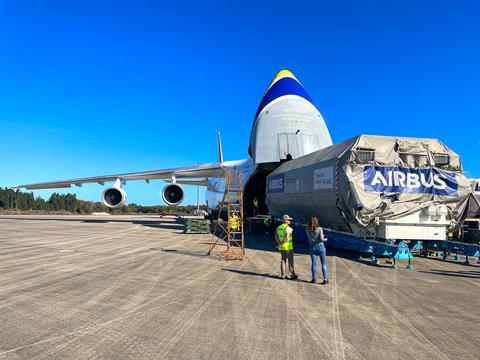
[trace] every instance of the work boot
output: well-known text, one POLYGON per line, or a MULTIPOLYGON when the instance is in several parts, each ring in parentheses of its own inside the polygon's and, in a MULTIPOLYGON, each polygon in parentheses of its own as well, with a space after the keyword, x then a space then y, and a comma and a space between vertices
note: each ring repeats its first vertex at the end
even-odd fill
POLYGON ((329 284, 328 283, 328 279, 324 279, 322 283, 320 284, 323 285, 329 284))

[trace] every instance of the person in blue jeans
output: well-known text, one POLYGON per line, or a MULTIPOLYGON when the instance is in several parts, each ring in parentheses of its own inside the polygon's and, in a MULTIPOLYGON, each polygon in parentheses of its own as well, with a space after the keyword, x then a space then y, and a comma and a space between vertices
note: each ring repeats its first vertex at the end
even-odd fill
POLYGON ((328 272, 326 256, 326 251, 324 243, 327 240, 324 236, 322 228, 319 225, 318 220, 316 216, 312 216, 309 225, 307 229, 307 236, 309 241, 310 249, 310 254, 312 263, 311 266, 312 278, 311 282, 316 284, 317 280, 317 270, 318 259, 319 257, 322 265, 323 282, 320 284, 325 285, 328 283, 328 272))

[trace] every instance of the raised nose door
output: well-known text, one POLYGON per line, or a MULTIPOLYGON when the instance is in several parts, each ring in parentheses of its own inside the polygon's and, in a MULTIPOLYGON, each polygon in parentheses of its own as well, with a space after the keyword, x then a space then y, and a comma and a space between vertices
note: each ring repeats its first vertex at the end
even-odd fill
POLYGON ((296 135, 292 133, 280 133, 278 135, 279 159, 287 159, 287 155, 289 155, 293 158, 297 158, 299 155, 299 147, 298 140, 296 135))
POLYGON ((301 132, 296 134, 294 133, 282 133, 278 134, 278 143, 279 159, 286 159, 289 153, 293 159, 313 152, 319 149, 319 143, 317 135, 303 134, 301 132))

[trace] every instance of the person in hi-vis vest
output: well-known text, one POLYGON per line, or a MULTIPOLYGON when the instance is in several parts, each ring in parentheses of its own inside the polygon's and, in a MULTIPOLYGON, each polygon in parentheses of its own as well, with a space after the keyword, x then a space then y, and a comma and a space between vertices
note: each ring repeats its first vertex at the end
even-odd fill
POLYGON ((294 259, 293 244, 292 239, 293 229, 289 225, 292 219, 288 215, 284 215, 282 219, 283 221, 281 225, 277 227, 275 237, 277 244, 277 248, 280 252, 281 256, 281 278, 286 280, 286 267, 288 261, 288 270, 290 274, 289 278, 293 280, 297 279, 298 277, 295 272, 294 267, 294 259))
POLYGON ((254 216, 257 216, 259 213, 259 201, 257 197, 256 196, 253 200, 253 206, 254 216))

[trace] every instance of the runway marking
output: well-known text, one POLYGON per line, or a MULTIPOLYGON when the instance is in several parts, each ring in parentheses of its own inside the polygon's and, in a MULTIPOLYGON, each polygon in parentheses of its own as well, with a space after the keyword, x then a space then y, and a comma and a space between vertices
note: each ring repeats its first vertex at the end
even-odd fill
MULTIPOLYGON (((142 311, 141 309, 152 302, 164 297, 176 291, 176 290, 185 288, 195 281, 198 281, 198 277, 189 281, 181 285, 176 286, 175 288, 158 296, 154 299, 137 307, 134 311, 117 317, 110 320, 88 326, 72 331, 56 336, 41 340, 15 348, 0 352, 0 356, 34 346, 60 339, 64 338, 71 335, 77 335, 77 336, 64 343, 61 344, 63 348, 69 343, 88 333, 92 330, 103 327, 127 318, 138 315, 166 306, 163 304, 146 309, 142 311)), ((205 273, 200 277, 206 277, 220 269, 214 269, 212 271, 205 273)), ((50 351, 48 354, 40 354, 36 357, 47 355, 50 355, 50 351)), ((55 348, 52 353, 61 349, 55 348)))
MULTIPOLYGON (((384 333, 382 328, 380 328, 376 322, 361 312, 357 310, 351 305, 342 301, 338 296, 336 288, 334 294, 333 291, 326 290, 328 289, 328 287, 322 286, 316 286, 314 287, 332 300, 332 318, 335 318, 335 314, 333 312, 335 306, 334 304, 336 301, 338 308, 340 304, 348 311, 355 315, 366 323, 379 335, 389 340, 389 335, 384 333)), ((344 341, 343 334, 338 334, 341 335, 341 351, 345 352, 344 351, 346 346, 344 341)), ((334 350, 339 342, 334 339, 333 343, 334 350)), ((304 271, 309 272, 306 268, 302 266, 297 266, 304 271)), ((336 268, 336 263, 335 266, 335 283, 337 283, 336 268)), ((338 320, 340 325, 340 312, 338 311, 338 320)), ((333 257, 332 255, 332 268, 333 266, 333 259, 337 256, 333 257)), ((334 328, 331 332, 339 331, 334 328)), ((338 288, 338 286, 335 287, 338 288)))
MULTIPOLYGON (((359 311, 354 308, 353 306, 342 301, 337 297, 337 302, 346 308, 346 309, 360 318, 370 325, 373 330, 379 335, 390 341, 392 340, 390 338, 378 324, 368 317, 359 311)), ((413 328, 415 333, 420 335, 420 337, 425 338, 427 342, 437 349, 435 345, 432 343, 411 324, 407 320, 402 317, 402 320, 398 319, 411 330, 413 328)), ((416 342, 422 347, 430 354, 431 350, 428 346, 421 342, 415 337, 412 336, 412 339, 416 342)), ((340 258, 337 259, 342 262, 346 266, 350 273, 354 274, 357 279, 359 278, 347 263, 347 261, 340 258)), ((332 291, 328 292, 324 287, 317 287, 319 290, 334 300, 332 296, 332 291)), ((388 310, 392 311, 393 315, 395 313, 400 316, 395 309, 391 310, 388 306, 392 307, 384 301, 385 302, 381 304, 387 305, 388 310)), ((441 359, 446 359, 450 360, 451 359, 439 350, 441 359)), ((368 287, 365 288, 376 297, 377 294, 368 287)), ((345 347, 344 341, 342 346, 345 347)), ((301 269, 305 271, 305 268, 301 269)))
MULTIPOLYGON (((21 350, 26 348, 64 338, 74 334, 75 337, 62 345, 66 344, 91 331, 121 320, 133 316, 157 309, 162 306, 166 306, 164 304, 143 310, 147 306, 165 296, 188 287, 191 283, 200 279, 205 278, 219 269, 213 269, 212 271, 208 271, 198 278, 191 279, 182 285, 175 284, 174 288, 132 309, 128 310, 126 314, 117 317, 107 321, 80 328, 76 330, 56 336, 45 339, 29 344, 1 352, 0 355, 3 355, 21 350)), ((141 260, 137 257, 136 259, 130 260, 121 264, 117 263, 105 266, 98 267, 75 275, 76 278, 115 266, 119 267, 138 262, 141 260)), ((49 289, 54 287, 61 282, 71 280, 71 276, 69 278, 56 281, 52 284, 48 286, 43 286, 36 294, 45 292, 49 289)), ((168 236, 168 243, 175 243, 178 239, 174 236, 168 236)), ((137 245, 145 244, 146 245, 151 241, 151 237, 143 241, 136 242, 137 245)), ((18 296, 15 303, 20 302, 19 297, 31 297, 33 293, 18 296)), ((117 232, 106 237, 107 240, 113 238, 119 234, 117 232)), ((98 262, 103 262, 107 259, 111 259, 112 256, 100 258, 98 262)), ((136 253, 149 250, 136 250, 128 255, 137 255, 136 253)), ((166 236, 157 236, 156 240, 160 239, 165 240, 166 236)), ((159 254, 154 254, 150 252, 140 255, 151 255, 156 256, 159 254)), ((120 257, 117 252, 112 258, 120 257)), ((128 243, 128 249, 132 246, 132 243, 128 243)), ((14 304, 11 302, 3 307, 14 304)), ((110 252, 115 251, 116 248, 109 251, 110 252)), ((152 229, 142 229, 147 231, 152 229)), ((37 356, 46 355, 44 353, 37 356)), ((123 245, 122 249, 127 247, 123 245)), ((189 294, 190 298, 193 295, 189 294)), ((59 346, 62 348, 65 346, 59 346)))
MULTIPOLYGON (((228 283, 228 282, 234 275, 234 273, 229 273, 220 286, 218 286, 216 290, 212 292, 204 302, 195 312, 183 326, 173 335, 168 342, 160 351, 154 358, 155 359, 164 358, 174 347, 180 340, 197 319, 204 313, 209 306, 215 299, 224 289, 228 283)), ((247 263, 243 261, 239 269, 240 269, 247 263)))
MULTIPOLYGON (((61 279, 57 281, 50 281, 50 285, 41 285, 36 289, 30 291, 23 289, 14 290, 17 292, 23 292, 22 294, 12 297, 7 300, 15 300, 5 303, 7 304, 0 305, 0 309, 16 304, 35 295, 41 294, 47 291, 60 285, 65 282, 80 278, 86 275, 90 275, 98 271, 104 270, 112 267, 119 266, 124 266, 134 262, 138 261, 138 258, 134 260, 130 260, 123 263, 116 263, 108 265, 101 266, 88 270, 79 273, 75 273, 72 275, 61 279)), ((144 254, 139 254, 139 256, 151 255, 149 252, 144 254)), ((6 296, 3 293, 2 296, 6 296)))
MULTIPOLYGON (((289 316, 285 319, 283 315, 280 317, 282 321, 286 320, 292 324, 289 340, 295 339, 295 342, 287 341, 300 349, 302 348, 298 344, 300 332, 310 334, 304 339, 305 343, 316 349, 323 346, 323 350, 327 351, 327 358, 334 357, 341 359, 338 351, 339 341, 341 341, 342 350, 347 353, 347 358, 352 358, 361 357, 363 353, 353 349, 348 341, 352 335, 352 330, 345 326, 346 320, 343 321, 343 329, 340 327, 340 332, 344 331, 344 334, 334 335, 339 339, 334 339, 333 333, 328 330, 338 331, 336 323, 337 319, 340 326, 340 320, 352 318, 349 313, 355 314, 357 318, 353 320, 356 322, 360 319, 364 320, 366 324, 371 326, 368 329, 368 333, 373 332, 372 338, 375 342, 375 346, 380 345, 376 353, 375 357, 382 357, 381 351, 385 350, 384 357, 394 358, 393 350, 387 348, 392 344, 399 344, 402 346, 412 344, 412 349, 407 349, 411 351, 418 348, 418 354, 427 356, 431 353, 423 351, 423 347, 419 349, 415 344, 412 332, 408 327, 404 329, 403 322, 397 323, 393 317, 388 315, 386 310, 391 311, 383 305, 378 304, 379 300, 376 297, 368 295, 371 290, 359 285, 355 287, 355 281, 350 276, 342 277, 345 273, 339 259, 335 260, 332 256, 329 260, 334 261, 331 265, 333 271, 331 280, 332 286, 330 289, 326 286, 313 286, 322 293, 318 293, 308 285, 301 282, 284 282, 271 279, 267 277, 262 281, 258 283, 249 281, 241 287, 244 291, 256 291, 258 295, 264 292, 273 292, 279 294, 289 302, 286 307, 289 311, 289 316), (341 300, 351 301, 350 291, 353 291, 354 300, 361 293, 363 302, 360 304, 368 306, 374 304, 380 308, 381 314, 393 322, 395 330, 393 334, 404 334, 404 338, 396 339, 394 343, 390 340, 392 333, 385 333, 385 323, 372 323, 372 316, 368 320, 369 312, 362 312, 364 308, 358 307, 356 303, 351 304, 347 304, 341 300), (311 309, 315 305, 315 301, 314 296, 321 299, 323 305, 321 311, 311 309), (328 343, 324 344, 316 336, 320 331, 321 335, 328 343), (258 289, 252 285, 260 283, 262 288, 258 289), (340 305, 345 306, 342 310, 342 316, 340 316, 340 305), (318 315, 323 313, 324 318, 318 319, 318 315), (330 322, 333 318, 333 329, 330 322), (328 304, 329 299, 333 302, 328 304), (333 315, 328 314, 331 310, 333 315), (313 342, 309 339, 311 335, 313 342), (340 279, 340 283, 336 282, 340 279), (348 291, 347 295, 344 291, 348 291), (345 341, 343 336, 346 336, 345 341), (303 324, 305 328, 301 327, 303 324)), ((123 300, 114 302, 108 306, 109 313, 112 317, 110 320, 95 324, 95 319, 99 320, 93 313, 86 312, 85 316, 83 312, 79 313, 82 327, 78 327, 71 333, 52 337, 51 339, 59 339, 49 344, 45 345, 40 348, 18 353, 10 356, 26 356, 23 354, 36 354, 35 358, 42 357, 47 358, 54 354, 59 357, 70 351, 81 351, 82 348, 95 356, 102 356, 98 351, 103 351, 105 344, 108 352, 114 350, 113 344, 111 345, 105 342, 104 334, 108 340, 112 335, 119 336, 129 344, 126 345, 123 343, 119 346, 128 345, 127 351, 134 350, 149 350, 148 355, 152 357, 156 355, 159 356, 164 353, 166 357, 181 354, 182 350, 182 339, 189 340, 191 335, 196 338, 196 334, 192 332, 192 327, 198 325, 200 320, 205 316, 210 314, 203 315, 206 310, 197 315, 196 323, 194 319, 191 324, 185 329, 186 324, 181 322, 188 320, 191 313, 195 316, 215 292, 212 282, 209 280, 210 286, 205 285, 203 293, 196 291, 187 296, 196 298, 188 304, 192 305, 181 311, 181 315, 162 315, 160 323, 152 322, 153 311, 158 311, 159 307, 163 307, 180 302, 185 301, 189 288, 182 288, 178 285, 178 277, 162 277, 158 278, 154 276, 154 272, 150 271, 152 268, 159 269, 156 265, 151 268, 147 267, 142 275, 146 273, 149 281, 146 285, 147 289, 140 288, 139 292, 145 292, 142 296, 136 297, 134 293, 130 292, 128 298, 133 300, 132 307, 123 311, 119 311, 126 307, 128 302, 123 300), (157 303, 152 303, 148 301, 142 304, 141 301, 145 300, 153 300, 144 297, 155 283, 155 279, 159 280, 162 285, 164 285, 163 289, 173 292, 162 300, 157 298, 157 303), (144 343, 128 343, 128 334, 136 335, 138 330, 142 328, 145 324, 150 326, 153 338, 144 343), (169 323, 168 332, 162 329, 162 323, 169 323), (117 317, 119 320, 126 319, 119 324, 114 325, 117 317), (177 281, 173 286, 173 279, 177 281), (139 318, 132 318, 137 315, 139 318), (127 325, 132 322, 132 326, 127 325), (170 338, 171 333, 174 337, 170 338), (160 353, 156 352, 160 349, 160 353)), ((100 259, 86 260, 82 257, 70 257, 75 263, 72 269, 77 269, 79 264, 84 268, 82 263, 86 262, 90 265, 99 265, 99 261, 103 261, 103 259, 120 258, 124 256, 117 253, 126 254, 132 243, 128 243, 122 242, 116 247, 114 235, 105 243, 99 246, 103 249, 107 248, 107 253, 116 252, 117 254, 113 256, 107 256, 103 253, 100 259)), ((154 234, 154 229, 146 227, 140 227, 132 238, 123 239, 127 241, 134 240, 135 247, 144 246, 146 249, 151 247, 152 243, 160 241, 171 242, 175 242, 182 238, 175 234, 154 235, 148 239, 149 234, 154 234)), ((105 271, 111 281, 113 287, 117 287, 118 282, 110 274, 120 274, 119 275, 129 274, 130 270, 134 271, 137 270, 137 263, 142 262, 145 257, 139 255, 138 251, 126 255, 129 259, 133 258, 135 261, 128 261, 128 269, 122 273, 116 268, 110 271, 107 266, 105 271)), ((236 322, 237 316, 229 320, 229 324, 233 321, 233 326, 239 326, 235 330, 243 340, 243 335, 242 331, 255 329, 258 324, 254 320, 259 318, 255 316, 248 317, 248 322, 242 323, 240 327, 236 322)), ((57 299, 56 288, 49 293, 43 296, 41 291, 34 290, 34 292, 29 300, 33 300, 38 296, 39 300, 55 301, 57 299)), ((160 259, 164 259, 161 252, 153 253, 152 257, 145 258, 148 263, 155 263, 155 258, 160 259)), ((125 288, 129 288, 130 284, 134 282, 137 276, 127 276, 127 279, 122 279, 122 283, 125 283, 125 288)), ((208 267, 205 261, 200 261, 196 264, 201 264, 200 268, 195 269, 202 274, 208 267)), ((234 305, 240 306, 240 310, 247 309, 251 307, 255 307, 255 301, 248 303, 248 307, 244 304, 237 303, 234 305)), ((78 324, 79 316, 73 315, 69 311, 67 318, 75 324, 78 324)), ((263 254, 263 258, 268 264, 273 257, 271 252, 263 254)), ((86 277, 86 281, 95 282, 100 276, 94 275, 86 277)), ((271 303, 273 310, 270 305, 270 311, 276 311, 279 304, 277 300, 271 303)), ((359 277, 362 277, 362 272, 358 273, 358 269, 349 262, 350 266, 347 267, 352 271, 357 271, 359 277)), ((222 286, 225 276, 221 276, 216 282, 217 286, 222 286)), ((87 240, 82 240, 79 247, 75 245, 75 248, 85 248, 87 240)), ((38 268, 38 264, 49 260, 43 260, 37 261, 38 257, 34 262, 34 268, 38 268)), ((61 270, 68 270, 62 260, 59 264, 61 270)), ((187 280, 190 276, 186 275, 182 275, 180 284, 187 280)), ((232 300, 240 300, 244 297, 233 295, 232 300)), ((224 331, 229 329, 220 328, 221 336, 226 336, 224 331)), ((55 327, 54 330, 58 335, 62 328, 55 327)), ((370 286, 375 292, 374 284, 365 283, 370 286)), ((196 279, 191 280, 205 279, 195 274, 196 279)), ((40 339, 38 343, 47 341, 50 339, 40 339)), ((168 257, 167 263, 171 265, 171 257, 168 257)), ((182 265, 190 262, 181 260, 182 265)), ((262 271, 260 265, 255 271, 262 271)), ((76 284, 74 279, 71 283, 73 287, 76 284)), ((111 340, 117 342, 118 337, 116 337, 111 340)), ((66 259, 65 255, 61 255, 62 259, 66 259)), ((108 281, 100 283, 108 285, 108 281)), ((214 278, 217 274, 213 275, 208 275, 214 278)), ((389 299, 386 295, 384 298, 388 301, 389 299)), ((279 295, 274 295, 274 300, 279 295)), ((85 309, 81 305, 79 309, 85 309)), ((367 329, 362 325, 361 329, 367 329)), ((8 357, 8 354, 0 357, 8 357)), ((363 271, 368 268, 362 267, 363 271)), ((91 238, 98 238, 95 235, 91 238)), ((393 278, 394 285, 396 278, 393 278)), ((29 284, 34 283, 29 280, 29 284)), ((56 244, 59 240, 55 239, 56 244)), ((256 310, 255 314, 260 313, 256 310)), ((44 281, 48 284, 50 281, 44 281)), ((25 341, 27 338, 19 341, 25 341)), ((74 241, 72 245, 77 243, 74 241)), ((382 289, 382 285, 378 285, 382 289)), ((397 302, 393 305, 397 306, 397 302)), ((105 316, 104 312, 101 316, 105 316)), ((364 356, 368 358, 368 354, 364 356)), ((90 287, 87 288, 92 291, 90 287)), ((157 292, 158 288, 154 291, 157 292)), ((24 309, 28 311, 32 310, 24 309)))
MULTIPOLYGON (((16 296, 10 296, 7 303, 0 305, 0 309, 16 304, 35 295, 41 294, 51 289, 61 285, 62 283, 88 275, 95 273, 98 271, 117 266, 125 266, 139 260, 128 261, 123 263, 114 263, 109 265, 94 267, 97 263, 102 264, 106 261, 110 261, 116 258, 121 259, 125 257, 125 253, 115 253, 111 256, 99 257, 95 263, 91 265, 93 268, 77 273, 75 273, 71 276, 64 277, 58 280, 50 281, 50 285, 45 285, 37 286, 38 289, 29 290, 20 288, 11 292, 5 292, 0 295, 5 296, 10 295, 16 292, 23 292, 16 296)), ((141 255, 139 256, 152 255, 147 249, 138 249, 128 253, 128 255, 141 255), (145 254, 138 254, 143 252, 145 254)), ((102 240, 109 240, 117 236, 118 232, 114 234, 111 234, 102 238, 102 240)), ((137 244, 143 243, 143 241, 136 243, 131 243, 121 248, 130 248, 137 244)), ((36 271, 36 267, 31 267, 27 270, 26 274, 36 271)), ((94 253, 98 256, 105 255, 106 251, 102 253, 94 253)), ((171 239, 170 243, 175 243, 175 239, 171 239)), ((108 253, 114 252, 116 248, 110 250, 108 253)))
MULTIPOLYGON (((303 302, 301 312, 299 308, 293 309, 302 322, 306 329, 313 339, 320 347, 325 353, 325 355, 330 355, 325 351, 329 349, 332 356, 335 356, 335 352, 334 349, 330 349, 331 348, 331 344, 328 343, 325 338, 322 334, 318 334, 319 330, 317 326, 311 324, 311 320, 307 318, 304 314, 309 313, 310 307, 306 305, 306 301, 302 298, 303 302)), ((294 298, 298 300, 298 292, 293 289, 286 284, 288 286, 281 287, 276 279, 271 279, 271 282, 274 289, 280 296, 282 298, 287 299, 294 298)), ((271 267, 266 264, 258 255, 254 260, 259 260, 263 265, 263 267, 271 267)))
MULTIPOLYGON (((52 243, 51 241, 37 243, 33 245, 24 245, 29 250, 21 252, 25 260, 22 262, 29 264, 33 261, 37 262, 40 260, 51 257, 56 257, 56 253, 47 254, 39 257, 34 254, 29 254, 29 251, 35 251, 39 249, 49 249, 57 251, 69 245, 77 245, 71 249, 77 252, 71 257, 87 254, 103 255, 104 254, 120 248, 112 248, 108 244, 102 248, 97 247, 95 252, 81 250, 82 242, 90 240, 95 238, 97 240, 97 244, 106 240, 110 240, 115 237, 119 236, 132 231, 128 229, 123 231, 118 231, 112 234, 106 235, 95 235, 84 238, 77 238, 72 241, 68 242, 65 241, 65 235, 63 235, 52 243), (54 246, 58 246, 61 245, 60 248, 54 246)), ((7 264, 8 267, 8 260, 15 262, 19 261, 13 256, 8 255, 2 255, 2 265, 7 264), (9 256, 13 259, 8 259, 9 256)), ((6 244, 11 244, 11 242, 3 241, 6 244)), ((129 243, 130 247, 135 244, 129 243)), ((63 260, 67 256, 62 256, 63 260)), ((127 248, 125 245, 123 248, 127 248)))
POLYGON ((331 281, 332 289, 331 287, 332 309, 333 324, 334 336, 334 342, 337 356, 344 360, 345 359, 344 346, 341 324, 339 306, 337 290, 336 269, 336 257, 334 254, 332 261, 331 281))

